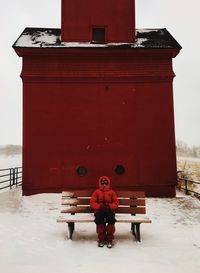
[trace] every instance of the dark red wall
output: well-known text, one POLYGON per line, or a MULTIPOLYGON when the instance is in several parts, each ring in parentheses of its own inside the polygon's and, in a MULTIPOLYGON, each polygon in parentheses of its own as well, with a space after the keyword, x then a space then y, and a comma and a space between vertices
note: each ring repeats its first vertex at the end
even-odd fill
POLYGON ((134 0, 103 0, 99 1, 89 0, 62 0, 62 41, 69 42, 90 42, 92 34, 92 27, 105 27, 106 31, 106 42, 110 43, 115 42, 128 42, 130 43, 135 41, 135 11, 134 0))
POLYGON ((145 190, 148 196, 174 196, 176 179, 176 161, 174 127, 172 82, 174 75, 171 61, 173 53, 169 50, 127 50, 76 49, 54 50, 42 49, 30 50, 23 51, 24 57, 22 74, 23 82, 24 116, 23 141, 23 194, 30 194, 40 192, 59 192, 64 189, 75 188, 96 188, 98 176, 107 175, 111 177, 113 188, 118 189, 145 190), (83 178, 77 175, 76 170, 81 164, 87 168, 87 173, 83 178), (114 170, 118 164, 125 166, 125 174, 119 177, 114 170))

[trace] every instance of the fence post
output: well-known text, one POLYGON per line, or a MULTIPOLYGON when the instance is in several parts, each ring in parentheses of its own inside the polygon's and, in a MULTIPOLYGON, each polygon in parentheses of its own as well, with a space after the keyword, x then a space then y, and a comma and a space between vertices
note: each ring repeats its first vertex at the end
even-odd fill
POLYGON ((13 168, 10 168, 10 186, 9 184, 10 188, 11 189, 12 189, 12 185, 13 173, 13 168))
POLYGON ((15 172, 15 168, 13 168, 13 178, 12 185, 15 185, 15 179, 16 175, 15 172))
POLYGON ((185 179, 185 194, 188 195, 188 188, 187 179, 185 179))
POLYGON ((18 184, 18 167, 16 167, 15 170, 15 178, 16 182, 15 183, 17 188, 18 184))

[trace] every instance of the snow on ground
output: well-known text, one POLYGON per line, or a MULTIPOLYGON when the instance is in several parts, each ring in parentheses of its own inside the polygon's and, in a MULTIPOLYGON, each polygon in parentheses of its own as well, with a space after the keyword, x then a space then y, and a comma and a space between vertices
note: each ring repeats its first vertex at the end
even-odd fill
POLYGON ((72 273, 127 272, 144 273, 148 272, 167 273, 199 273, 200 263, 200 201, 190 196, 185 197, 161 199, 162 198, 147 198, 147 214, 152 220, 153 224, 141 224, 142 243, 136 243, 130 232, 130 224, 116 224, 116 233, 114 245, 113 249, 103 248, 98 248, 96 241, 95 226, 93 223, 81 224, 76 225, 73 241, 67 239, 67 224, 56 223, 56 219, 59 214, 61 197, 61 194, 41 194, 22 197, 20 187, 0 194, 0 258, 1 272, 8 273, 33 273, 37 272, 46 273, 72 273))

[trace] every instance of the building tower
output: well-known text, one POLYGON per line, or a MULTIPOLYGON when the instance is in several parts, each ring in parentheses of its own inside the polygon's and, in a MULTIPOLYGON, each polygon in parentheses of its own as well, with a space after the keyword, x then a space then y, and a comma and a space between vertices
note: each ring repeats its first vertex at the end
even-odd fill
POLYGON ((181 47, 165 28, 161 29, 135 29, 135 9, 133 0, 103 0, 99 1, 87 0, 62 0, 62 20, 61 29, 41 28, 26 28, 17 40, 13 46, 18 56, 23 57, 23 63, 21 76, 23 83, 23 195, 45 192, 58 192, 69 189, 96 189, 98 177, 104 175, 110 176, 114 190, 140 190, 145 191, 147 196, 174 196, 176 183, 176 161, 173 98, 173 79, 175 75, 173 71, 172 60, 179 52, 181 47))
POLYGON ((62 27, 61 33, 62 41, 67 42, 81 42, 104 43, 133 43, 135 40, 135 8, 133 0, 104 0, 100 1, 86 0, 85 1, 79 0, 62 0, 62 27))

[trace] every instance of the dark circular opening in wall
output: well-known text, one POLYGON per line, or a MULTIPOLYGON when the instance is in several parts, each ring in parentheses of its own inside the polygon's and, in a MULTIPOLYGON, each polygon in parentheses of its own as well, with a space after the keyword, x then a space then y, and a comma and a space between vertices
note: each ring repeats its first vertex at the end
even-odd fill
POLYGON ((119 175, 123 175, 125 173, 125 169, 123 165, 117 165, 115 169, 116 174, 119 175))
POLYGON ((85 176, 87 172, 87 171, 86 167, 82 166, 79 166, 76 171, 79 176, 85 176))

